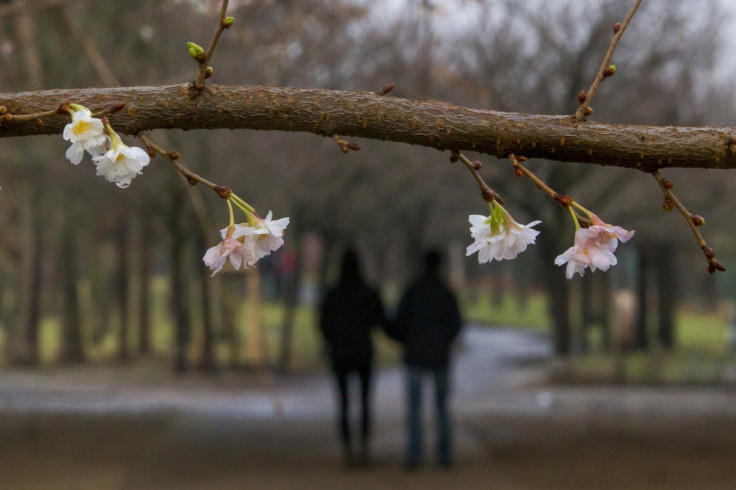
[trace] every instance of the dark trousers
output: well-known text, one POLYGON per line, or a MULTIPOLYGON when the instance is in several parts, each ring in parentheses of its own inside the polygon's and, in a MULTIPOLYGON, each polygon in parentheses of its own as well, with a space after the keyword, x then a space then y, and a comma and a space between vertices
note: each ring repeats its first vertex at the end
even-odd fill
POLYGON ((408 466, 415 466, 421 463, 423 450, 422 421, 421 407, 422 403, 422 382, 426 374, 433 380, 434 387, 437 436, 437 457, 440 464, 447 466, 452 465, 451 436, 451 427, 448 406, 449 384, 449 371, 447 367, 424 368, 408 365, 407 388, 408 399, 407 414, 408 440, 406 458, 408 466))
POLYGON ((344 451, 348 457, 352 457, 352 450, 349 412, 349 381, 351 372, 357 374, 360 386, 361 417, 360 418, 360 444, 362 455, 367 456, 371 425, 370 397, 372 368, 370 363, 363 363, 359 365, 351 365, 333 362, 332 368, 336 379, 339 397, 339 413, 338 424, 344 451))

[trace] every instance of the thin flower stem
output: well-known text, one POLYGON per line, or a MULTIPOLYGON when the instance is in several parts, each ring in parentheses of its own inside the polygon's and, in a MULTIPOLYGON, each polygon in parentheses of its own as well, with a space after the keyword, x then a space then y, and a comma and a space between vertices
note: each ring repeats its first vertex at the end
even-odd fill
POLYGON ((707 244, 695 223, 694 215, 688 211, 685 207, 677 198, 671 190, 671 183, 665 180, 657 170, 651 173, 659 185, 665 199, 672 203, 685 218, 699 246, 705 255, 709 263, 709 271, 714 272, 717 270, 722 271, 726 270, 725 266, 715 257, 712 249, 707 244))
POLYGON ((40 118, 54 116, 60 113, 55 109, 55 110, 46 111, 34 114, 13 115, 4 111, 0 111, 3 115, 0 119, 0 122, 4 123, 13 122, 23 122, 39 120, 40 122, 40 118))
POLYGON ((531 179, 539 189, 546 193, 551 198, 567 209, 572 214, 576 226, 576 230, 579 229, 581 223, 589 227, 592 223, 590 219, 579 215, 573 210, 571 205, 574 205, 588 214, 589 211, 575 202, 570 196, 563 196, 555 191, 548 185, 520 162, 518 156, 509 153, 508 157, 514 167, 517 171, 517 175, 521 176, 525 176, 531 179))
POLYGON ((605 78, 604 72, 608 67, 617 46, 623 34, 640 5, 643 0, 637 0, 621 26, 620 30, 614 34, 610 45, 597 74, 591 86, 585 95, 585 100, 579 104, 575 114, 577 121, 583 121, 585 118, 585 111, 588 108, 600 85, 605 78))
POLYGON ((220 195, 221 186, 219 186, 191 171, 184 166, 178 158, 174 158, 173 153, 170 153, 155 143, 143 133, 138 133, 137 138, 141 140, 147 148, 152 150, 161 155, 180 173, 192 184, 199 182, 208 187, 220 195))
POLYGON ((234 220, 233 208, 232 207, 231 200, 229 199, 228 198, 227 203, 229 211, 229 215, 230 221, 229 220, 230 225, 228 226, 233 227, 235 223, 234 220))
POLYGON ((234 199, 232 199, 232 195, 231 198, 227 201, 234 203, 246 216, 247 217, 251 215, 253 214, 247 210, 241 203, 234 199))
POLYGON ((249 213, 253 214, 257 214, 254 208, 238 196, 234 194, 231 194, 230 198, 232 199, 243 208, 247 210, 249 213))
POLYGON ((195 89, 201 91, 204 87, 206 71, 222 32, 226 27, 225 23, 226 13, 229 1, 227 0, 222 0, 218 23, 209 46, 205 53, 204 59, 200 61, 195 81, 195 89))
POLYGON ((478 184, 482 195, 489 203, 495 201, 499 202, 501 205, 504 202, 500 195, 498 194, 489 187, 480 175, 476 169, 474 163, 469 160, 465 155, 460 152, 455 153, 455 154, 471 173, 478 184))

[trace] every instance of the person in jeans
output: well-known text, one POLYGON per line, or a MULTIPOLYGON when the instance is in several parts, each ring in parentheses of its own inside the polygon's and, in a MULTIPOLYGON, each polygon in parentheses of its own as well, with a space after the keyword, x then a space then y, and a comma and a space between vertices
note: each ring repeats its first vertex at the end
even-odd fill
POLYGON ((371 334, 372 329, 383 324, 385 316, 382 302, 378 294, 366 285, 361 273, 357 255, 351 250, 347 250, 344 254, 339 282, 327 294, 321 307, 320 326, 337 385, 339 397, 339 407, 338 424, 346 465, 368 464, 371 416, 370 403, 373 351, 373 344, 371 334), (350 434, 348 381, 350 373, 356 373, 360 383, 361 416, 360 425, 360 452, 355 455, 350 434))
POLYGON ((404 345, 404 362, 407 367, 407 416, 408 442, 406 452, 406 464, 409 469, 417 468, 422 462, 422 422, 421 411, 423 378, 430 377, 434 386, 437 435, 437 457, 439 464, 449 468, 452 464, 452 432, 448 405, 450 378, 449 369, 451 345, 460 332, 462 321, 456 297, 440 276, 440 256, 435 250, 424 255, 424 270, 416 280, 409 285, 400 301, 395 320, 390 324, 388 334, 404 345))

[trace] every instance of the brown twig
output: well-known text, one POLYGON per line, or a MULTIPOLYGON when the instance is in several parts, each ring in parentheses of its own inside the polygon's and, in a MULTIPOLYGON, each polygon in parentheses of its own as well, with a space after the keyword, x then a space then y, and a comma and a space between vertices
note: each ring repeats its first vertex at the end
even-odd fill
POLYGON ((672 182, 667 180, 662 177, 659 171, 655 171, 651 173, 659 185, 662 191, 665 200, 663 207, 665 211, 670 211, 674 206, 681 213, 686 220, 699 246, 709 262, 709 272, 713 273, 717 270, 722 271, 726 270, 725 266, 716 258, 712 249, 708 246, 698 228, 704 224, 704 219, 700 216, 694 215, 687 210, 683 204, 679 201, 671 190, 673 186, 672 182))
POLYGON ((465 155, 458 151, 452 151, 451 162, 456 158, 462 162, 471 173, 478 184, 481 191, 481 194, 484 200, 488 202, 496 201, 503 206, 504 202, 501 196, 490 188, 478 172, 481 167, 481 162, 471 162, 465 155))
MULTIPOLYGON (((551 198, 567 209, 571 209, 571 202, 574 200, 569 196, 560 194, 554 190, 520 162, 526 161, 526 158, 522 156, 517 156, 513 154, 509 154, 508 157, 516 171, 517 176, 521 177, 525 176, 529 178, 535 183, 536 187, 546 193, 551 198)), ((591 220, 579 214, 575 210, 575 215, 580 223, 587 226, 590 226, 591 220)))
POLYGON ((228 0, 222 0, 222 1, 218 23, 209 46, 205 52, 204 55, 197 59, 199 66, 194 84, 194 86, 197 91, 201 91, 204 87, 204 81, 207 76, 207 69, 211 58, 217 45, 218 41, 223 30, 229 27, 230 25, 226 23, 226 13, 228 5, 228 0))
POLYGON ((582 93, 579 97, 579 103, 575 115, 577 121, 583 121, 586 115, 586 111, 590 106, 591 102, 603 80, 608 76, 609 64, 616 48, 623 34, 641 3, 643 0, 637 0, 622 24, 620 24, 620 28, 616 31, 617 23, 614 29, 614 34, 610 45, 597 74, 595 79, 592 84, 587 93, 582 93))
POLYGON ((155 143, 143 133, 140 133, 135 136, 142 141, 149 151, 149 155, 153 152, 160 154, 180 173, 187 179, 190 184, 194 185, 197 183, 201 183, 214 191, 222 197, 225 187, 215 184, 193 172, 188 169, 181 163, 179 154, 175 152, 169 152, 155 143))

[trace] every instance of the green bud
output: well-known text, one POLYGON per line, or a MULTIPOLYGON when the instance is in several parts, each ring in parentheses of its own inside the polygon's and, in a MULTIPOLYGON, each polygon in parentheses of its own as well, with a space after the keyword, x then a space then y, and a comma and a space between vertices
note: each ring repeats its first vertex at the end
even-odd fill
POLYGON ((233 25, 235 19, 234 18, 234 17, 229 16, 224 18, 222 24, 224 28, 228 28, 233 25))
POLYGON ((213 68, 210 66, 208 66, 205 71, 204 78, 206 79, 210 78, 213 74, 213 68))
POLYGON ((204 49, 200 46, 195 43, 191 42, 187 42, 188 52, 190 56, 191 57, 195 59, 196 59, 196 57, 205 53, 204 49))

